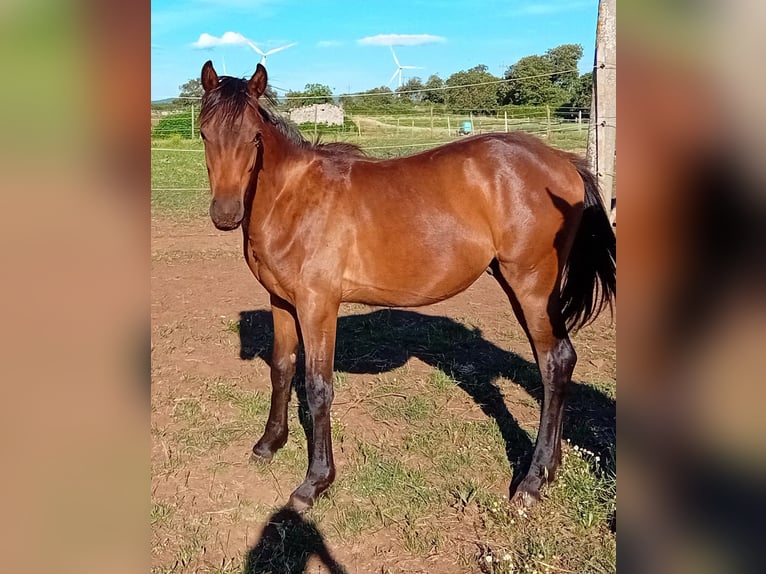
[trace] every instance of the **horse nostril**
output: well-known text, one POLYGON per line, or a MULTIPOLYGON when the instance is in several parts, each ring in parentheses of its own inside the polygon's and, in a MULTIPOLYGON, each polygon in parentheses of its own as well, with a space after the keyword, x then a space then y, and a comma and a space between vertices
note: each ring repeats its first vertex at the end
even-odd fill
POLYGON ((241 200, 237 198, 213 198, 210 205, 210 214, 211 218, 216 225, 222 228, 234 228, 240 224, 244 215, 244 207, 241 200))

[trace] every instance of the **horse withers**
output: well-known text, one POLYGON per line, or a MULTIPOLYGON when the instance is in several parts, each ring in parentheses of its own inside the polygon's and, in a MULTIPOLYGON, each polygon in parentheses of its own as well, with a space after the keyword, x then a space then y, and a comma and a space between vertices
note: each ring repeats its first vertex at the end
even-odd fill
POLYGON ((260 63, 250 80, 218 76, 210 60, 202 68, 203 95, 200 123, 212 195, 209 214, 217 229, 243 228, 245 260, 255 276, 270 294, 274 328, 271 406, 264 433, 252 449, 255 456, 268 461, 287 441, 287 413, 299 342, 304 343, 307 399, 313 424, 307 477, 290 496, 291 507, 304 511, 330 486, 335 476, 330 427, 330 415, 337 316, 341 301, 383 306, 412 307, 438 302, 464 291, 489 267, 506 294, 532 346, 544 387, 540 425, 529 469, 512 496, 512 503, 528 506, 539 498, 542 485, 553 478, 560 461, 564 393, 577 359, 567 333, 590 322, 616 298, 615 237, 603 207, 595 177, 580 157, 549 147, 535 137, 520 133, 495 133, 472 136, 407 157, 385 160, 372 159, 351 144, 307 142, 297 129, 279 117, 265 93, 268 72, 260 63))

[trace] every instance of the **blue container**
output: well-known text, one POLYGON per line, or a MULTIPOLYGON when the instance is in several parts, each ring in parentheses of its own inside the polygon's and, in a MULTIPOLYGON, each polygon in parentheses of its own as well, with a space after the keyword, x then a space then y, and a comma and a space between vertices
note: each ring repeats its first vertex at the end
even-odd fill
POLYGON ((472 126, 470 121, 463 121, 458 131, 459 135, 467 135, 471 133, 472 131, 472 126))

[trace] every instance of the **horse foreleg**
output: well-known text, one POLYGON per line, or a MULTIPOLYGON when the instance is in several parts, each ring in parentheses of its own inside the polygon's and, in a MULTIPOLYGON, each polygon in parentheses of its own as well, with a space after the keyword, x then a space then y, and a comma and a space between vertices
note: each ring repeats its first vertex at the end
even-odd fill
POLYGON ((330 414, 334 394, 332 381, 338 307, 338 303, 312 298, 298 307, 298 316, 303 337, 306 360, 306 394, 312 421, 312 431, 309 440, 309 465, 305 481, 291 494, 290 505, 299 512, 311 507, 318 496, 322 494, 331 484, 336 476, 332 450, 330 414))
POLYGON ((271 460, 276 451, 285 445, 288 436, 287 413, 290 398, 292 381, 296 370, 296 353, 299 339, 295 311, 290 304, 275 296, 271 296, 271 300, 274 329, 274 341, 271 370, 272 393, 270 410, 264 433, 253 448, 253 456, 265 460, 271 460))

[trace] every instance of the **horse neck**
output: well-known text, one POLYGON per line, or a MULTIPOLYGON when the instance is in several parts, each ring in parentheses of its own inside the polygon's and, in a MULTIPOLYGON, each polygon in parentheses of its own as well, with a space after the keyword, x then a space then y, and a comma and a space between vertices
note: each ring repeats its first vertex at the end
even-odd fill
POLYGON ((294 167, 300 163, 310 154, 309 150, 289 140, 275 125, 265 125, 262 131, 262 140, 263 160, 259 167, 258 182, 258 191, 263 191, 262 196, 271 196, 263 199, 273 200, 272 194, 284 189, 294 167))

